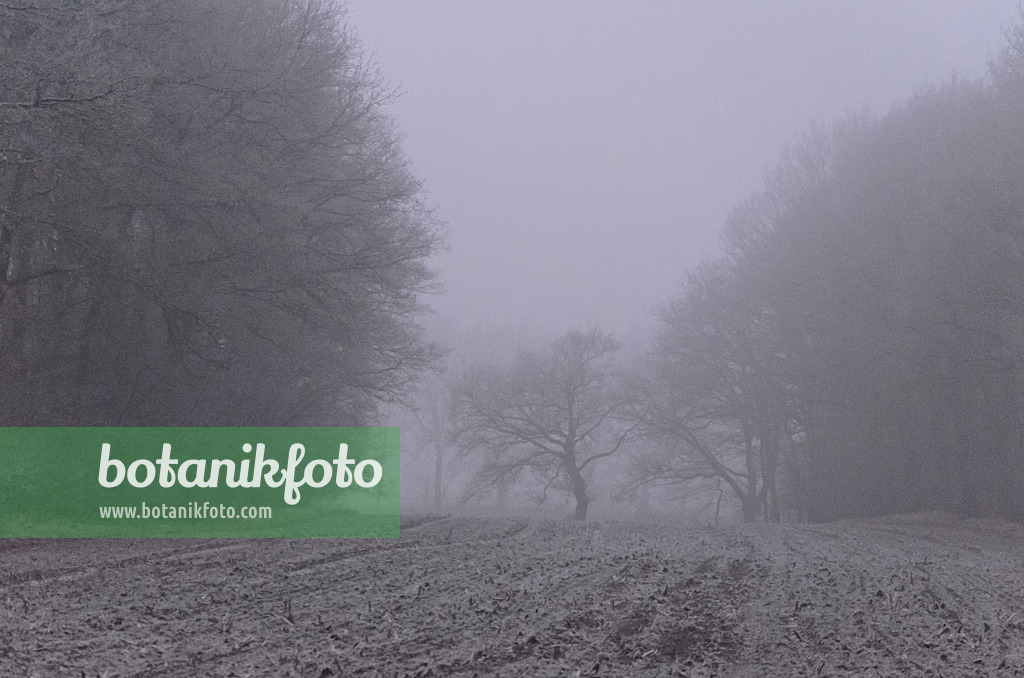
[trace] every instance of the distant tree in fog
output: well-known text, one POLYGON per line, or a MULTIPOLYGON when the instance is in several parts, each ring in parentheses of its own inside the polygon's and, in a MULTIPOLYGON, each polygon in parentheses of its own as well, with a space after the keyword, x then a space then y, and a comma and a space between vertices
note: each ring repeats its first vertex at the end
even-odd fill
POLYGON ((645 434, 656 441, 637 466, 650 480, 661 483, 720 478, 741 503, 744 520, 753 521, 761 509, 766 518, 779 521, 780 513, 776 473, 790 418, 784 356, 778 350, 770 314, 724 263, 709 265, 691 276, 680 293, 661 310, 659 331, 634 383, 633 411, 645 434))
POLYGON ((446 487, 454 474, 448 472, 446 465, 452 455, 453 400, 452 383, 447 373, 434 372, 424 377, 412 400, 412 405, 409 410, 412 421, 410 434, 415 440, 418 448, 416 453, 429 459, 430 473, 430 486, 433 506, 438 509, 444 505, 446 487))
POLYGON ((534 479, 546 489, 557 486, 567 490, 576 503, 575 518, 585 519, 591 499, 585 478, 588 467, 618 452, 635 433, 635 426, 622 421, 625 403, 613 371, 613 355, 619 346, 612 337, 595 329, 587 332, 571 331, 559 339, 545 353, 523 352, 510 364, 484 364, 471 367, 460 376, 455 389, 455 434, 459 445, 483 459, 483 480, 496 483, 515 475, 534 479))

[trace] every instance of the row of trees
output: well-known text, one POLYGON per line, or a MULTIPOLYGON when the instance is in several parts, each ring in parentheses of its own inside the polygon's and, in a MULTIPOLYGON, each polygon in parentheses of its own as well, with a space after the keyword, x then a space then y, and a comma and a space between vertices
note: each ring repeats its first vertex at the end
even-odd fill
POLYGON ((720 306, 734 315, 717 325, 734 333, 733 372, 747 381, 743 393, 755 403, 748 418, 764 468, 766 495, 772 497, 775 466, 783 476, 790 506, 815 519, 938 508, 974 515, 1024 516, 1024 503, 1017 488, 1024 479, 1024 445, 1021 408, 1024 391, 1024 149, 1024 33, 1019 32, 985 83, 955 83, 923 93, 878 120, 852 119, 808 134, 768 181, 766 189, 732 213, 726 234, 727 255, 715 269, 697 273, 681 301, 698 304, 702 289, 717 288, 732 298, 720 306))
POLYGON ((438 224, 420 199, 420 185, 407 166, 385 109, 392 95, 363 59, 339 5, 327 0, 29 0, 0 4, 0 384, 0 425, 281 425, 366 423, 381 404, 405 396, 418 373, 439 357, 416 325, 421 293, 433 290, 434 276, 426 261, 444 243, 438 224))
MULTIPOLYGON (((664 334, 642 359, 628 362, 614 359, 620 347, 613 337, 597 329, 567 332, 544 351, 526 350, 509 359, 468 361, 447 375, 435 375, 426 382, 408 436, 430 460, 416 472, 432 478, 428 495, 436 508, 442 504, 458 459, 476 462, 459 499, 465 500, 489 491, 501 498, 514 487, 525 488, 528 496, 540 504, 553 492, 564 494, 574 502, 576 519, 585 519, 594 496, 597 466, 614 462, 614 492, 648 497, 648 485, 679 486, 694 491, 693 480, 727 487, 740 504, 742 518, 754 521, 763 505, 766 515, 778 520, 780 511, 774 472, 785 424, 779 412, 766 410, 757 399, 772 387, 765 375, 740 376, 732 370, 741 356, 726 355, 731 337, 708 333, 713 324, 697 328, 681 301, 666 308, 664 334), (770 431, 776 447, 761 444, 770 431)), ((701 309, 715 314, 720 298, 701 309)))
POLYGON ((724 234, 725 255, 693 271, 677 295, 660 310, 658 332, 642 359, 613 369, 609 357, 615 342, 597 332, 567 334, 544 355, 526 353, 513 362, 467 369, 453 380, 450 442, 477 454, 485 481, 524 474, 537 487, 561 486, 575 498, 578 518, 587 515, 587 474, 599 460, 619 450, 632 450, 634 484, 709 484, 729 491, 745 520, 780 520, 786 512, 816 520, 933 508, 976 514, 1024 517, 1024 339, 1024 30, 1018 30, 986 82, 954 82, 922 93, 879 118, 855 117, 808 132, 786 155, 760 191, 730 213, 724 234))
MULTIPOLYGON (((443 244, 440 230, 402 156, 385 107, 392 96, 362 59, 339 6, 327 0, 25 0, 0 8, 0 425, 287 425, 368 423, 382 403, 402 399, 440 352, 420 336, 420 295, 434 288, 428 259, 443 244)), ((626 484, 712 485, 730 492, 745 520, 797 513, 816 519, 933 507, 973 513, 1024 515, 1024 298, 1024 31, 1018 31, 984 83, 955 82, 916 97, 880 118, 854 118, 810 132, 787 155, 761 191, 735 209, 726 223, 724 256, 697 269, 661 312, 658 332, 642 358, 616 364, 616 341, 599 331, 569 332, 544 352, 528 351, 503 361, 474 360, 427 385, 436 394, 416 414, 434 455, 434 499, 442 500, 446 459, 453 449, 477 455, 476 487, 522 485, 567 493, 585 518, 597 469, 629 450, 635 459, 626 484)))

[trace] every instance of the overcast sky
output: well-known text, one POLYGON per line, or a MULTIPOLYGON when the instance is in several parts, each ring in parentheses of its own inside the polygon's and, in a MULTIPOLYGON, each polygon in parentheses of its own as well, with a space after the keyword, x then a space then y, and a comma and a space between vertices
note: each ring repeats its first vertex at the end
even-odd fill
POLYGON ((405 138, 404 149, 451 233, 451 250, 437 260, 448 292, 433 302, 441 316, 463 327, 510 323, 548 334, 596 322, 619 335, 644 334, 652 325, 652 310, 670 297, 688 268, 718 253, 718 233, 731 207, 757 189, 787 143, 814 121, 829 122, 850 112, 881 111, 925 86, 955 76, 981 77, 1020 16, 1019 0, 849 0, 842 2, 594 2, 488 2, 474 0, 348 0, 350 22, 384 77, 404 93, 391 109, 405 138))

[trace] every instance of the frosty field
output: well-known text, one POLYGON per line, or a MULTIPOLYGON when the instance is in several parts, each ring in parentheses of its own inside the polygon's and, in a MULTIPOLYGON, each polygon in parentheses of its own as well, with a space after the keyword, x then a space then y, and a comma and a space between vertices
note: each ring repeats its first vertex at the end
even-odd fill
POLYGON ((823 525, 686 528, 677 525, 408 516, 398 540, 0 540, 0 676, 282 676, 322 678, 329 676, 837 676, 1024 676, 1024 527, 921 513, 915 516, 823 525))

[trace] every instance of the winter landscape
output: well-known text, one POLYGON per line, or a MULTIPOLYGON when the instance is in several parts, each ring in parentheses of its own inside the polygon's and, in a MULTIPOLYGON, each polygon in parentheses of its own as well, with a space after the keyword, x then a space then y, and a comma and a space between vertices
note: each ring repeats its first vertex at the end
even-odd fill
POLYGON ((895 676, 1018 676, 1024 673, 1024 529, 1020 525, 925 514, 820 525, 762 525, 700 528, 661 524, 409 516, 399 540, 105 540, 4 542, 0 578, 0 674, 14 676, 313 676, 895 676))
POLYGON ((869 0, 825 2, 489 2, 466 0, 0 0, 0 678, 590 676, 1024 676, 1024 18, 1017 0, 869 0), (160 522, 150 538, 106 539, 134 516, 113 505, 173 488, 193 528, 215 502, 204 449, 155 438, 142 459, 141 427, 208 443, 213 430, 329 431, 391 427, 365 446, 330 439, 335 466, 296 439, 279 446, 290 462, 260 476, 276 450, 259 439, 217 447, 209 469, 240 493, 285 486, 241 517, 263 520, 316 501, 316 520, 277 522, 323 536, 340 524, 402 525, 398 538, 231 538, 160 522), (95 469, 68 441, 85 430, 123 435, 95 469), (52 537, 87 512, 96 523, 68 539, 52 537), (62 444, 22 445, 41 429, 62 444), (340 490, 369 492, 365 503, 337 499, 340 490), (84 491, 115 500, 74 504, 84 491))

